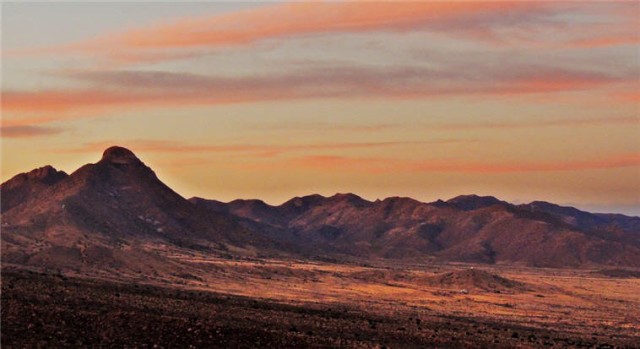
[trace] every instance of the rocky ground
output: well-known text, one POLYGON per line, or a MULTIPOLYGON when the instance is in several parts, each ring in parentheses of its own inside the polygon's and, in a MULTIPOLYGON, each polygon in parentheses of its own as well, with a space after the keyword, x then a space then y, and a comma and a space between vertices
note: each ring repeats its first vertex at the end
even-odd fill
POLYGON ((577 333, 563 330, 561 326, 553 330, 529 327, 482 318, 439 314, 426 308, 392 307, 381 309, 364 309, 356 305, 276 302, 253 298, 169 287, 75 278, 22 270, 2 270, 2 348, 108 347, 131 348, 295 347, 406 348, 536 348, 540 347, 613 348, 631 348, 640 346, 640 336, 619 335, 615 333, 577 333))

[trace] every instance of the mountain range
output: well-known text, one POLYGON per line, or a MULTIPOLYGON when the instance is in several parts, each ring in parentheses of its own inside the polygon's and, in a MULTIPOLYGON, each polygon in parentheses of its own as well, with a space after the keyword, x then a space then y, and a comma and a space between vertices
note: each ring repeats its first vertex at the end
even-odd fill
POLYGON ((314 195, 294 198, 276 207, 259 200, 237 200, 227 203, 195 197, 187 200, 167 186, 130 150, 120 147, 110 147, 98 162, 86 165, 69 174, 47 166, 15 176, 0 186, 2 219, 2 262, 52 268, 79 268, 86 266, 133 269, 144 272, 160 268, 171 269, 175 263, 149 246, 161 246, 216 255, 249 255, 370 260, 379 258, 499 264, 514 264, 541 267, 584 267, 600 265, 640 267, 640 218, 616 214, 596 214, 540 201, 516 205, 488 196, 464 195, 445 201, 426 203, 409 198, 397 197, 368 201, 354 194, 339 194, 329 197, 314 195))

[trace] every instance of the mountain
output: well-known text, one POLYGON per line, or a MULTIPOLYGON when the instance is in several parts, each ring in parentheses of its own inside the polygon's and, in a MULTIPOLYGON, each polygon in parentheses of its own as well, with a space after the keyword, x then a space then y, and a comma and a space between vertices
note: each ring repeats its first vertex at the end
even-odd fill
MULTIPOLYGON (((294 198, 277 207, 253 200, 236 200, 228 204, 217 202, 207 208, 270 225, 274 229, 281 229, 296 237, 298 244, 311 250, 325 253, 370 258, 434 258, 442 260, 481 263, 512 263, 544 267, 571 267, 602 264, 615 265, 640 266, 640 230, 633 224, 640 218, 617 215, 593 215, 599 224, 586 224, 584 219, 571 219, 567 212, 564 216, 552 209, 533 204, 516 206, 495 198, 472 195, 459 196, 450 200, 425 203, 409 198, 394 197, 371 202, 352 194, 337 194, 330 197, 315 195, 294 198)), ((191 199, 198 205, 205 207, 209 201, 202 199, 191 199)))
POLYGON ((50 166, 46 166, 28 172, 17 175, 0 186, 0 192, 2 193, 0 206, 2 213, 26 201, 40 191, 53 185, 66 178, 68 174, 62 171, 59 171, 50 166))
POLYGON ((474 210, 482 208, 487 207, 498 205, 508 205, 508 203, 504 201, 498 200, 497 198, 490 196, 466 195, 461 195, 446 201, 446 203, 450 204, 457 208, 461 210, 468 211, 474 210))
POLYGON ((0 186, 2 197, 2 262, 53 268, 108 268, 139 273, 156 273, 160 270, 179 271, 180 263, 172 255, 198 252, 228 256, 286 255, 339 259, 365 259, 388 258, 499 264, 517 264, 542 267, 579 267, 600 265, 640 267, 640 218, 609 214, 595 214, 544 202, 516 205, 488 196, 464 195, 445 201, 426 203, 409 198, 395 197, 372 201, 347 193, 326 197, 317 194, 294 198, 276 207, 259 200, 235 200, 227 203, 199 198, 185 199, 167 186, 131 150, 111 146, 97 163, 85 165, 69 175, 48 166, 14 177, 0 186))
POLYGON ((145 265, 152 266, 163 262, 156 253, 145 247, 152 245, 164 245, 215 252, 230 249, 254 249, 258 245, 264 250, 278 247, 277 243, 262 234, 257 234, 242 226, 236 219, 225 214, 203 209, 189 202, 160 181, 154 172, 127 149, 119 147, 111 147, 104 152, 100 162, 86 165, 69 175, 58 172, 49 167, 14 177, 2 185, 2 201, 8 203, 2 215, 2 252, 3 262, 8 262, 52 267, 61 266, 110 265, 120 267, 140 269, 145 265))
POLYGON ((592 213, 579 210, 573 207, 562 206, 542 201, 535 201, 528 204, 518 206, 527 211, 534 213, 542 213, 550 215, 563 222, 586 230, 602 230, 612 232, 620 231, 625 232, 640 232, 640 217, 631 217, 620 214, 610 214, 592 213))

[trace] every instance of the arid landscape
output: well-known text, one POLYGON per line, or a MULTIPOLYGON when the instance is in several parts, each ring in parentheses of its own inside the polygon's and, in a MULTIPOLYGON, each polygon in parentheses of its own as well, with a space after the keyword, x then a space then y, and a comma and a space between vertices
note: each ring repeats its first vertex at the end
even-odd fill
POLYGON ((433 0, 157 1, 1 1, 0 100, 0 345, 1 349, 62 348, 348 348, 397 349, 412 348, 469 349, 545 348, 640 349, 640 1, 433 0))
POLYGON ((44 273, 10 268, 3 269, 2 328, 3 347, 65 346, 166 347, 338 347, 531 348, 545 347, 566 348, 636 348, 640 342, 640 302, 638 278, 611 278, 592 271, 497 268, 478 269, 468 265, 372 267, 316 262, 257 260, 228 260, 196 258, 202 277, 191 275, 156 278, 139 275, 124 276, 111 275, 91 276, 57 272, 44 273))
POLYGON ((640 278, 637 228, 639 218, 620 215, 598 215, 545 203, 516 206, 490 197, 468 196, 427 204, 406 198, 369 202, 351 194, 296 198, 276 208, 256 201, 224 203, 196 199, 186 200, 167 187, 130 150, 114 146, 105 151, 101 160, 68 175, 48 167, 18 176, 3 184, 2 285, 2 343, 4 347, 61 346, 252 347, 541 347, 637 347, 640 343, 640 278), (496 237, 509 232, 512 227, 527 247, 504 246, 496 237), (593 253, 613 246, 622 246, 616 253, 593 253), (569 239, 574 245, 558 244, 559 238, 569 239))

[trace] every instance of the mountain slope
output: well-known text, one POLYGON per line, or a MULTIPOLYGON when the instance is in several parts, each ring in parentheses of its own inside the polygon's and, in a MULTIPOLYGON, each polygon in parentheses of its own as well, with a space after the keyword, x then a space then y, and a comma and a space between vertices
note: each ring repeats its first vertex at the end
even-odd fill
MULTIPOLYGON (((231 213, 241 217, 271 224, 275 228, 286 230, 297 238, 300 245, 311 246, 312 250, 370 258, 419 258, 432 257, 445 260, 490 263, 517 263, 535 266, 568 267, 602 264, 640 266, 640 235, 637 230, 591 229, 560 219, 549 211, 533 211, 526 207, 516 206, 492 197, 482 197, 471 195, 457 197, 446 202, 424 203, 408 198, 389 198, 381 201, 371 202, 352 194, 338 194, 331 197, 314 195, 293 199, 279 206, 269 206, 261 201, 259 210, 253 207, 255 203, 234 201, 228 204, 217 202, 213 209, 231 213)), ((199 204, 206 207, 206 200, 199 199, 199 204)))
MULTIPOLYGON (((631 217, 620 214, 599 214, 582 211, 572 207, 561 206, 543 201, 535 201, 528 204, 520 205, 519 208, 534 213, 544 213, 554 217, 563 222, 581 229, 595 231, 599 230, 611 233, 626 232, 640 232, 640 217, 631 217)), ((635 238, 640 239, 640 234, 636 234, 635 238)))
MULTIPOLYGON (((53 264, 99 264, 106 261, 115 265, 131 262, 140 263, 142 259, 156 265, 154 254, 146 254, 138 247, 147 242, 169 244, 174 246, 210 250, 225 250, 231 246, 239 248, 253 248, 260 245, 265 251, 275 246, 274 242, 241 226, 236 219, 224 214, 202 209, 191 203, 176 193, 159 180, 153 171, 143 163, 130 151, 124 148, 113 147, 106 150, 98 163, 86 165, 52 185, 37 192, 26 200, 3 213, 3 261, 42 265, 53 264)), ((2 195, 13 203, 13 192, 8 191, 2 195)))
POLYGON ((64 179, 68 176, 65 172, 57 170, 50 166, 46 166, 31 171, 27 173, 18 174, 6 182, 0 185, 1 199, 0 207, 2 212, 6 211, 21 204, 39 192, 55 184, 64 179))
POLYGON ((16 176, 0 186, 3 206, 2 221, 2 262, 52 267, 105 266, 115 268, 152 272, 174 268, 177 264, 168 257, 167 250, 200 251, 213 254, 327 256, 334 258, 409 258, 423 261, 432 259, 479 263, 503 263, 550 267, 571 267, 601 265, 640 267, 640 218, 620 215, 595 214, 542 202, 520 205, 513 205, 492 197, 465 195, 448 200, 425 203, 409 198, 394 197, 372 202, 353 194, 339 194, 329 197, 314 195, 294 198, 276 207, 259 200, 235 200, 229 203, 197 198, 186 200, 159 180, 155 173, 130 151, 120 147, 113 147, 106 150, 98 163, 86 165, 69 175, 49 166, 16 176))

